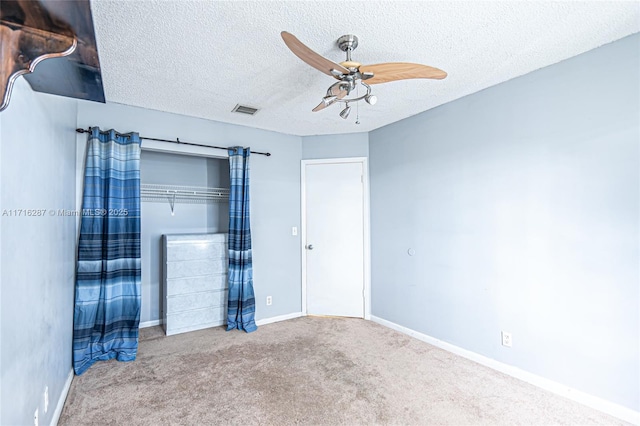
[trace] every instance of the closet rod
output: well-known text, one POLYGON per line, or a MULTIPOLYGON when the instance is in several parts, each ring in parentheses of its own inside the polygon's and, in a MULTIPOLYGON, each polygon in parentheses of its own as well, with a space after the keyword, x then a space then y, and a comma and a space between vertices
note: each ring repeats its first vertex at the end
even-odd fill
MULTIPOLYGON (((175 143, 185 145, 195 146, 209 148, 228 150, 229 148, 208 145, 186 142, 180 141, 178 137, 176 140, 171 140, 154 138, 142 137, 141 135, 140 139, 143 139, 155 141, 175 143)), ((253 154, 256 154, 268 156, 271 156, 271 153, 267 152, 249 151, 253 154)), ((77 133, 91 133, 91 130, 78 128, 76 130, 77 133)), ((119 135, 121 133, 115 132, 119 135)))

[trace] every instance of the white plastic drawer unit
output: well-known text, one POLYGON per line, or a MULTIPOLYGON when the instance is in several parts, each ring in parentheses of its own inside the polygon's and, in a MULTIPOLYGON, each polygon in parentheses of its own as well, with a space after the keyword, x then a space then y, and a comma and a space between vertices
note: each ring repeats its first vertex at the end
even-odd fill
POLYGON ((227 288, 228 255, 226 232, 215 234, 185 234, 163 235, 163 280, 164 284, 163 313, 163 322, 166 335, 176 334, 211 327, 223 325, 226 321, 228 292, 227 288))

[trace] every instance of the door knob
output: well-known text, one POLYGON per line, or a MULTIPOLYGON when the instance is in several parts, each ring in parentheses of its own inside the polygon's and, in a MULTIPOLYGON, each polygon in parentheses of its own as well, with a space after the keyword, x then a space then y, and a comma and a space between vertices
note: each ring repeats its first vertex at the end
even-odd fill
POLYGON ((313 248, 314 248, 312 244, 310 244, 305 247, 309 250, 313 250, 313 248))

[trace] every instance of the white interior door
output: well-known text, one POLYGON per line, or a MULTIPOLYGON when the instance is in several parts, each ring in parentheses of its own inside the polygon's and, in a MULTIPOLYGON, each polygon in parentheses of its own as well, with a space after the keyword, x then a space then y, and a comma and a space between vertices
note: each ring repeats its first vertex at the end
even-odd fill
POLYGON ((306 237, 304 253, 306 260, 306 295, 307 313, 313 315, 364 317, 364 205, 363 162, 338 162, 334 163, 308 163, 304 164, 305 174, 305 193, 306 237))

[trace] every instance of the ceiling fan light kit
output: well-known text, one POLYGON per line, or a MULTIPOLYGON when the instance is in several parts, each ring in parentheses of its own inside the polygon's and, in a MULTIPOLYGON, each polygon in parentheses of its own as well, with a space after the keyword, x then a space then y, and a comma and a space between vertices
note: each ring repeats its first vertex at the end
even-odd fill
POLYGON ((340 117, 346 120, 350 114, 351 108, 347 103, 345 108, 339 113, 340 117))
POLYGON ((337 96, 333 95, 328 95, 324 97, 322 101, 325 106, 328 106, 335 102, 337 98, 337 96))
POLYGON ((374 106, 377 102, 377 97, 371 94, 370 84, 377 84, 404 79, 426 78, 431 79, 442 79, 446 77, 447 73, 437 68, 419 64, 409 63, 383 63, 371 65, 364 65, 352 60, 352 52, 358 47, 358 37, 354 35, 344 35, 338 38, 337 45, 346 55, 346 60, 338 64, 323 57, 306 46, 290 33, 284 31, 280 33, 288 48, 297 56, 309 65, 334 78, 340 80, 328 88, 326 95, 319 104, 312 111, 317 112, 337 102, 345 103, 345 107, 340 113, 340 117, 347 119, 350 113, 349 102, 358 102, 363 99, 369 104, 374 106), (366 89, 365 95, 348 98, 349 94, 361 86, 366 89))

